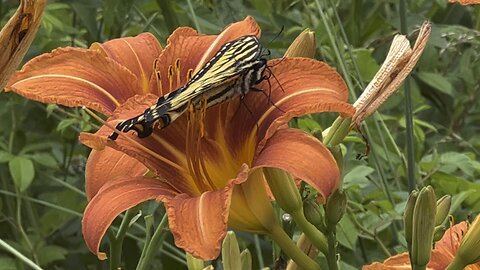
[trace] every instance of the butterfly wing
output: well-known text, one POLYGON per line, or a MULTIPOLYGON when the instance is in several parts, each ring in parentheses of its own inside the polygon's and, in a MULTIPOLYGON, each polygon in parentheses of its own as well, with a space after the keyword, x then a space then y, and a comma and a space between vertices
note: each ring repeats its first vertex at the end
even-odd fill
MULTIPOLYGON (((227 43, 222 46, 215 56, 202 67, 192 78, 189 82, 180 88, 158 99, 157 103, 136 117, 120 122, 116 127, 117 130, 124 132, 135 130, 140 138, 148 137, 152 132, 154 124, 157 124, 159 128, 163 128, 167 126, 186 111, 189 102, 197 103, 203 98, 211 101, 213 99, 218 96, 225 100, 227 91, 232 91, 232 89, 241 76, 257 64, 261 54, 261 45, 256 36, 243 36, 243 37, 227 43)), ((119 135, 115 133, 108 138, 115 140, 119 135)), ((220 101, 217 100, 211 104, 215 104, 220 101)), ((234 95, 230 92, 228 96, 234 95)))

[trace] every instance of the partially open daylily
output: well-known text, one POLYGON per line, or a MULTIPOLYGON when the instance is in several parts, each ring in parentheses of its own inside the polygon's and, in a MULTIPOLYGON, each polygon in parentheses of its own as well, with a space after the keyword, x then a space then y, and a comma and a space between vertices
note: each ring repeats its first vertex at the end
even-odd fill
MULTIPOLYGON (((141 202, 152 199, 163 201, 167 209, 169 224, 177 245, 199 258, 210 259, 217 257, 228 226, 249 232, 269 233, 269 225, 274 219, 265 205, 268 200, 263 184, 262 167, 274 167, 283 169, 314 187, 323 201, 339 184, 339 172, 334 159, 325 146, 305 132, 288 128, 287 123, 293 117, 310 113, 328 111, 351 115, 355 111, 347 101, 347 89, 341 77, 325 63, 305 58, 287 58, 267 62, 276 79, 256 86, 268 93, 250 92, 243 100, 235 99, 201 111, 190 111, 162 130, 156 130, 149 138, 139 139, 133 135, 122 135, 115 141, 106 139, 113 131, 105 125, 95 134, 81 134, 81 141, 95 149, 88 161, 86 185, 90 200, 83 219, 83 233, 89 249, 103 259, 105 255, 99 251, 100 242, 106 230, 117 215, 141 202), (141 176, 146 171, 142 164, 155 174, 155 178, 141 176), (140 162, 124 157, 124 152, 140 162)), ((191 28, 179 28, 171 35, 163 51, 150 34, 143 34, 136 37, 119 39, 102 44, 95 44, 89 49, 66 48, 32 59, 9 83, 8 88, 28 98, 71 106, 85 105, 109 116, 108 125, 113 127, 121 120, 137 115, 156 102, 157 98, 185 84, 190 70, 196 71, 211 58, 223 44, 244 35, 260 35, 260 28, 251 17, 231 25, 218 36, 200 35, 191 28)))
POLYGON ((31 44, 40 25, 42 15, 46 4, 46 0, 21 0, 19 7, 15 13, 1 30, 0 33, 0 51, 2 52, 0 55, 0 91, 2 91, 10 76, 15 70, 17 66, 23 58, 31 44))
MULTIPOLYGON (((462 222, 452 227, 445 232, 444 235, 440 241, 436 242, 435 247, 432 251, 431 258, 427 266, 427 270, 444 270, 453 260, 458 250, 461 241, 467 231, 468 226, 466 222, 462 222)), ((391 257, 381 263, 376 262, 370 265, 363 267, 363 270, 394 270, 411 269, 409 257, 408 253, 405 252, 391 257)), ((480 263, 470 265, 465 268, 467 270, 480 270, 480 263)))

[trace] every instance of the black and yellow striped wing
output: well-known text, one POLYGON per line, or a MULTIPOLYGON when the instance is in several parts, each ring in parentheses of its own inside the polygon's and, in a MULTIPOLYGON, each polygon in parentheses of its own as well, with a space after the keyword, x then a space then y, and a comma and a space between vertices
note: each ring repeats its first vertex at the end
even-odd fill
MULTIPOLYGON (((207 102, 207 107, 217 104, 234 96, 246 94, 252 86, 262 80, 262 73, 266 66, 266 60, 261 57, 262 46, 256 36, 244 36, 240 38, 224 44, 210 61, 209 61, 194 75, 190 81, 178 89, 164 96, 159 98, 156 104, 145 110, 142 114, 130 119, 120 122, 115 129, 125 132, 131 130, 135 130, 140 138, 148 137, 153 130, 153 125, 158 125, 159 129, 167 126, 186 111, 188 104, 192 103, 194 106, 198 106, 204 98, 207 102)), ((114 133, 109 138, 116 139, 118 134, 114 133)))

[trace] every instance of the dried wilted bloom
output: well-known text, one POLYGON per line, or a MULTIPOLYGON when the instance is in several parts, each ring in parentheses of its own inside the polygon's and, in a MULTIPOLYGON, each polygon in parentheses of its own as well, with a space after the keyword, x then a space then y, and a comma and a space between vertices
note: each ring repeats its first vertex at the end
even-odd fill
POLYGON ((428 40, 431 30, 431 23, 425 22, 420 29, 418 37, 412 50, 408 39, 403 35, 399 35, 395 36, 388 54, 380 69, 366 88, 362 94, 357 100, 354 105, 356 109, 352 124, 358 125, 367 117, 376 111, 400 86, 408 75, 412 70, 419 59, 428 40))
POLYGON ((0 35, 0 91, 2 91, 7 81, 18 65, 27 51, 34 38, 40 24, 44 8, 46 4, 46 0, 22 0, 19 7, 14 15, 1 30, 0 35))

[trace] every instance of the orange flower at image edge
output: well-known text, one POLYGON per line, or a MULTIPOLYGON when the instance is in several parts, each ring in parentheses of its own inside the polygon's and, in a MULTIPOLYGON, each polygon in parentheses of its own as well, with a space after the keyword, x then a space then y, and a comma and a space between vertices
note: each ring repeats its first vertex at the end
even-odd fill
POLYGON ((453 3, 457 2, 463 5, 480 4, 480 0, 450 0, 447 2, 453 3))
MULTIPOLYGON (((452 227, 445 232, 441 240, 435 243, 435 248, 433 249, 431 258, 427 266, 427 270, 444 270, 453 260, 458 250, 461 240, 467 231, 468 225, 466 222, 462 222, 452 227)), ((408 253, 405 252, 391 257, 381 263, 376 262, 361 269, 365 270, 392 270, 411 269, 408 253)), ((465 268, 467 270, 480 270, 480 263, 470 265, 465 268)))
MULTIPOLYGON (((314 187, 320 195, 319 200, 324 201, 339 183, 339 171, 334 159, 326 147, 312 136, 302 131, 288 128, 287 123, 293 117, 316 112, 339 112, 346 116, 353 114, 354 108, 347 102, 347 90, 344 82, 336 71, 324 63, 306 58, 288 58, 281 60, 272 60, 267 63, 277 80, 264 81, 256 86, 267 93, 251 92, 242 101, 238 98, 212 107, 205 111, 186 113, 165 129, 157 130, 148 138, 140 139, 133 135, 120 136, 116 141, 106 140, 113 130, 104 125, 96 134, 82 133, 79 139, 85 144, 94 148, 87 162, 86 177, 86 190, 90 200, 83 217, 83 234, 89 249, 103 259, 106 255, 99 251, 100 242, 107 229, 118 214, 146 200, 156 199, 165 203, 170 227, 177 246, 204 260, 216 258, 228 226, 249 232, 268 233, 268 228, 254 209, 259 203, 251 198, 262 198, 262 193, 255 194, 243 185, 252 181, 265 181, 259 168, 267 167, 281 168, 314 187), (143 176, 147 168, 157 176, 153 178, 143 176)), ((7 89, 34 100, 71 106, 86 106, 107 115, 109 125, 114 126, 120 121, 137 115, 156 102, 157 98, 185 84, 188 70, 198 71, 224 44, 246 34, 260 36, 259 26, 250 16, 244 20, 230 25, 219 35, 201 35, 191 28, 179 28, 170 36, 164 50, 151 34, 145 33, 132 38, 121 38, 101 44, 95 43, 89 49, 61 48, 33 59, 9 81, 7 89)))

